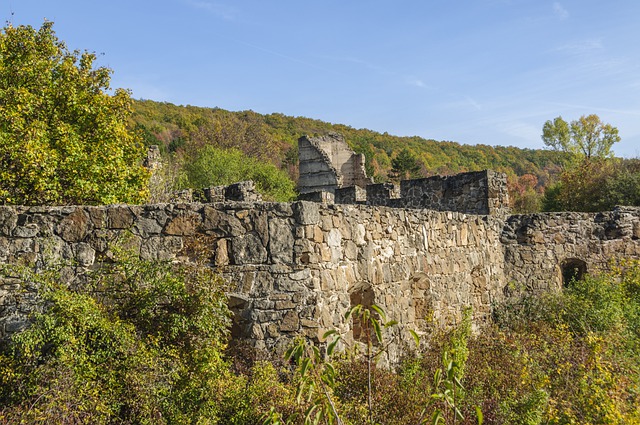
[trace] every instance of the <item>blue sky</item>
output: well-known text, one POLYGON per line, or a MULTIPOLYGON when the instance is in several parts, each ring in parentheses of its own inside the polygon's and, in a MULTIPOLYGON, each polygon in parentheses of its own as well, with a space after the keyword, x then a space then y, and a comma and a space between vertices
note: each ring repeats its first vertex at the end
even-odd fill
POLYGON ((559 115, 569 121, 593 112, 619 129, 622 141, 613 148, 619 156, 640 157, 640 1, 544 0, 371 0, 367 1, 243 0, 0 0, 0 15, 7 21, 39 27, 44 19, 54 21, 56 34, 72 49, 90 50, 100 54, 99 64, 113 68, 112 86, 130 88, 134 97, 183 104, 309 117, 397 135, 422 137, 464 143, 543 148, 540 136, 544 122, 559 115))

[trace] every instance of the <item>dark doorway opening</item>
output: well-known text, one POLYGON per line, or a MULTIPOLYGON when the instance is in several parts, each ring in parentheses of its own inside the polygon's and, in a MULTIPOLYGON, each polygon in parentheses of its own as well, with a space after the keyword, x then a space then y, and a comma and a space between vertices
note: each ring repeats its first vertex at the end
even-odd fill
POLYGON ((583 280, 585 275, 587 272, 587 266, 585 261, 575 258, 571 258, 566 260, 562 263, 561 268, 563 283, 564 287, 570 286, 572 282, 583 280))

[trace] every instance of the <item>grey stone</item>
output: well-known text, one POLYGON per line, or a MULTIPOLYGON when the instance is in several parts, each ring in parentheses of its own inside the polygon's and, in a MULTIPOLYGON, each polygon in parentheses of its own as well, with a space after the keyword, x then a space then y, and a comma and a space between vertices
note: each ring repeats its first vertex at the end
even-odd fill
POLYGON ((248 234, 240 236, 231 239, 231 262, 236 265, 251 264, 261 264, 266 262, 267 258, 267 251, 258 237, 254 234, 248 234))
POLYGON ((16 211, 13 207, 7 206, 0 206, 0 234, 7 236, 10 236, 12 231, 15 227, 18 219, 18 215, 16 211))
POLYGON ((298 201, 293 204, 293 213, 295 218, 297 222, 303 225, 310 225, 319 223, 320 217, 318 208, 318 204, 312 202, 302 201, 298 201))
POLYGON ((75 259, 77 260, 78 264, 84 267, 88 267, 94 264, 96 251, 87 243, 78 243, 75 247, 75 259))
POLYGON ((24 226, 19 226, 14 229, 13 233, 14 237, 23 238, 29 238, 33 237, 37 235, 39 231, 39 227, 35 224, 31 223, 24 226))
POLYGON ((147 237, 151 235, 157 235, 161 233, 163 226, 155 218, 139 217, 135 223, 135 229, 137 229, 138 234, 144 237, 147 237))
POLYGON ((183 245, 182 238, 175 236, 154 236, 142 241, 140 248, 140 257, 145 260, 169 260, 175 258, 176 254, 182 249, 183 245))
POLYGON ((14 319, 5 323, 5 331, 7 334, 11 334, 19 332, 25 329, 28 325, 28 321, 24 318, 22 319, 14 319))
POLYGON ((204 216, 203 225, 203 230, 207 231, 212 230, 224 236, 238 236, 246 233, 246 231, 240 220, 229 212, 225 211, 221 211, 215 208, 209 206, 205 206, 203 212, 204 216))
POLYGON ((269 221, 269 244, 268 246, 272 261, 275 263, 281 263, 290 264, 293 260, 293 256, 294 238, 288 220, 284 219, 274 218, 269 221))

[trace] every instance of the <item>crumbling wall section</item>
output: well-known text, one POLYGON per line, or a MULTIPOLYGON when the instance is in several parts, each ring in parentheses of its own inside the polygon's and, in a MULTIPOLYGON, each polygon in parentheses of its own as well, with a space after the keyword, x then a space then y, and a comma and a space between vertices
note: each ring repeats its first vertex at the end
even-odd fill
POLYGON ((448 176, 435 176, 426 178, 401 181, 399 187, 392 183, 368 184, 362 193, 355 192, 350 186, 335 190, 335 203, 354 203, 398 208, 429 209, 440 211, 453 211, 471 214, 505 216, 509 213, 509 199, 507 187, 506 174, 487 170, 482 171, 464 173, 448 176))
POLYGON ((618 207, 611 212, 591 213, 563 212, 512 216, 507 218, 501 239, 505 247, 505 273, 508 284, 506 290, 537 292, 561 289, 565 285, 571 283, 565 281, 567 275, 572 276, 571 269, 581 263, 584 272, 592 273, 608 269, 610 262, 623 258, 640 259, 640 207, 618 207))
POLYGON ((299 160, 299 172, 298 189, 301 194, 318 191, 334 192, 338 188, 350 186, 358 186, 363 187, 373 182, 366 175, 364 155, 354 153, 347 144, 342 135, 335 133, 329 133, 328 135, 315 137, 303 136, 298 140, 299 160))

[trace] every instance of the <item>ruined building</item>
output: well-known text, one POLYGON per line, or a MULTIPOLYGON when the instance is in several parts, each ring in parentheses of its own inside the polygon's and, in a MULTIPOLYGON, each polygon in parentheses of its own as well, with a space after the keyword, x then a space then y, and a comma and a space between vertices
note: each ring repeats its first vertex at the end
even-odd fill
POLYGON ((325 136, 315 137, 302 136, 298 141, 299 161, 298 193, 303 194, 322 191, 332 193, 337 189, 354 186, 363 188, 373 183, 373 179, 366 176, 364 155, 354 153, 347 144, 342 135, 335 133, 331 133, 325 136))
MULTIPOLYGON (((338 329, 347 342, 362 338, 343 314, 356 304, 378 304, 401 325, 390 331, 410 345, 409 329, 424 333, 436 326, 449 326, 458 322, 465 307, 472 306, 475 326, 489 320, 493 307, 508 296, 515 283, 530 292, 559 290, 569 278, 608 267, 610 259, 631 258, 640 259, 640 208, 620 207, 611 212, 508 215, 505 175, 488 171, 438 178, 423 179, 402 183, 399 188, 368 184, 358 190, 344 186, 345 173, 332 184, 306 186, 333 190, 333 202, 315 202, 271 203, 259 201, 247 184, 206 190, 200 202, 141 205, 34 207, 0 206, 0 263, 27 264, 39 267, 62 262, 73 264, 76 274, 95 266, 107 255, 110 244, 125 236, 143 259, 188 260, 189 247, 196 243, 205 247, 211 265, 234 285, 228 296, 235 315, 233 333, 260 348, 276 352, 284 350, 294 337, 300 334, 317 341, 326 329, 338 329)), ((10 275, 0 278, 0 335, 5 336, 24 327, 38 290, 10 275)), ((392 345, 388 360, 397 360, 402 344, 392 345)), ((327 161, 315 169, 327 167, 327 161)), ((366 182, 366 174, 357 178, 366 182)))

